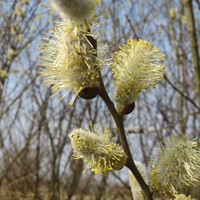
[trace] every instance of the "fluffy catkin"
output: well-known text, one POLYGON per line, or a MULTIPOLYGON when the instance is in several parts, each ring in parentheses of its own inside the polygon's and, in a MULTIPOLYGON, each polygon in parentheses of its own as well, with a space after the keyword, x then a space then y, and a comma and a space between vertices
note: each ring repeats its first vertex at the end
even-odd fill
POLYGON ((118 111, 120 113, 128 106, 133 103, 139 94, 143 90, 148 90, 152 88, 163 78, 164 72, 164 66, 161 62, 164 60, 164 56, 159 49, 152 44, 144 40, 128 40, 127 43, 122 46, 119 46, 120 50, 116 51, 113 56, 113 61, 111 62, 111 66, 113 74, 115 81, 115 99, 117 103, 118 111))
POLYGON ((90 131, 86 131, 82 129, 74 129, 70 135, 71 142, 73 150, 74 158, 77 159, 82 158, 87 164, 86 169, 90 168, 92 172, 99 173, 105 173, 109 171, 117 170, 121 169, 124 165, 126 161, 126 156, 123 149, 118 145, 120 144, 116 144, 114 138, 111 138, 111 133, 107 130, 109 129, 104 129, 104 131, 96 133, 90 131))
POLYGON ((197 185, 200 181, 200 151, 198 146, 198 142, 195 140, 191 140, 185 136, 172 136, 169 140, 165 141, 165 145, 158 149, 154 160, 154 164, 151 170, 151 178, 150 185, 152 190, 161 193, 165 195, 171 195, 173 196, 178 194, 179 190, 183 189, 183 188, 197 185))
POLYGON ((81 22, 91 15, 93 10, 94 10, 95 5, 96 5, 101 1, 97 0, 51 0, 51 5, 53 10, 54 10, 60 15, 63 20, 69 20, 77 23, 81 22))

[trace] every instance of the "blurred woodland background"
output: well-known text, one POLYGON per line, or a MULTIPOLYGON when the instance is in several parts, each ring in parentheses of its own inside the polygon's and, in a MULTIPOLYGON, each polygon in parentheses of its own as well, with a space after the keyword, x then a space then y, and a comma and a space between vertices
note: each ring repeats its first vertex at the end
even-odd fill
MULTIPOLYGON (((68 135, 74 127, 88 128, 90 120, 94 124, 99 124, 110 129, 114 134, 116 130, 108 110, 99 97, 87 102, 78 97, 73 106, 68 106, 71 96, 67 95, 61 100, 63 93, 52 98, 50 89, 42 84, 42 80, 38 73, 39 69, 37 65, 38 48, 42 37, 57 19, 47 7, 48 2, 40 0, 0 0, 0 7, 0 148, 0 200, 35 200, 104 199, 132 199, 126 169, 105 175, 95 175, 89 171, 82 175, 83 164, 81 160, 73 160, 68 135)), ((136 107, 133 113, 126 117, 124 122, 134 159, 142 162, 148 167, 156 147, 172 134, 185 134, 192 138, 200 138, 200 70, 198 50, 200 45, 200 1, 174 0, 140 0, 103 0, 96 11, 104 17, 99 17, 100 28, 99 32, 101 44, 107 45, 109 56, 129 38, 141 38, 153 43, 166 55, 166 76, 161 83, 155 89, 141 94, 136 102, 136 107), (194 18, 189 18, 192 10, 194 18)), ((106 66, 103 71, 104 81, 111 98, 113 89, 112 74, 106 66)))

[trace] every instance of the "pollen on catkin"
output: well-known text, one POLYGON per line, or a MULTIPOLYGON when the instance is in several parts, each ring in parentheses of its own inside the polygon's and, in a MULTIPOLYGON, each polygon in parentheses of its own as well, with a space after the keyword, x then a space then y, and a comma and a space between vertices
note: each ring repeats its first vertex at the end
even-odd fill
POLYGON ((126 161, 126 156, 123 149, 117 144, 115 143, 115 139, 111 137, 111 133, 107 130, 109 129, 104 129, 103 133, 95 133, 90 131, 86 131, 82 129, 74 129, 70 135, 71 143, 73 150, 73 154, 75 159, 83 158, 82 159, 87 163, 86 167, 84 171, 88 170, 86 169, 91 169, 92 172, 99 173, 105 173, 109 171, 117 170, 121 169, 124 165, 126 161))
POLYGON ((111 62, 111 66, 113 74, 115 81, 115 99, 118 105, 118 111, 120 112, 127 106, 133 103, 137 97, 139 93, 143 90, 147 90, 152 88, 163 78, 164 70, 164 66, 161 62, 164 60, 164 56, 159 49, 155 47, 150 43, 146 41, 139 39, 141 40, 128 40, 128 42, 122 46, 119 46, 120 50, 116 51, 113 56, 113 61, 111 62))
POLYGON ((71 22, 80 23, 91 15, 93 11, 95 6, 101 1, 99 0, 50 0, 52 9, 54 10, 60 15, 63 20, 70 20, 71 22))
MULTIPOLYGON (((133 199, 140 200, 145 200, 145 196, 143 191, 135 177, 129 169, 129 183, 130 185, 133 198, 133 199)), ((145 182, 148 184, 148 178, 147 171, 145 167, 142 163, 135 161, 134 161, 136 165, 136 167, 137 167, 145 182)))
POLYGON ((185 136, 172 136, 171 139, 165 142, 165 145, 158 149, 154 160, 154 164, 151 170, 151 180, 150 185, 152 190, 168 195, 177 195, 180 189, 190 186, 194 186, 200 182, 200 151, 198 146, 198 142, 194 140, 191 140, 185 136))
POLYGON ((93 36, 87 31, 87 27, 83 25, 74 25, 70 23, 61 23, 52 29, 50 33, 47 37, 43 39, 40 49, 41 54, 39 57, 38 63, 41 68, 40 73, 43 77, 46 84, 52 85, 52 90, 55 94, 65 89, 68 91, 72 91, 75 93, 75 97, 85 88, 91 87, 98 88, 100 84, 99 81, 99 71, 101 70, 102 64, 101 60, 96 57, 97 52, 96 50, 88 39, 88 38, 93 36))
POLYGON ((183 194, 177 194, 176 196, 175 194, 174 200, 196 200, 194 199, 190 196, 186 196, 183 194))

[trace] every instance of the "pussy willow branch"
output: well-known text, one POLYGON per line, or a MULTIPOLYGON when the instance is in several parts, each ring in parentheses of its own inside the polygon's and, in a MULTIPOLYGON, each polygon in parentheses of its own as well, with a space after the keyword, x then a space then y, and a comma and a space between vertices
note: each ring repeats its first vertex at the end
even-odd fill
MULTIPOLYGON (((123 116, 120 115, 115 108, 114 104, 113 103, 109 97, 104 85, 101 74, 99 72, 100 78, 101 86, 98 94, 103 100, 107 106, 114 120, 119 134, 119 138, 125 152, 127 156, 126 166, 128 167, 135 177, 143 191, 144 191, 145 197, 148 200, 153 200, 153 195, 150 191, 149 187, 145 182, 143 178, 137 168, 133 160, 128 144, 125 133, 123 121, 123 116)), ((86 37, 94 49, 97 51, 97 40, 92 37, 93 36, 87 35, 86 36, 86 37)), ((90 29, 88 28, 87 32, 90 33, 90 29)), ((96 57, 99 55, 95 54, 94 57, 96 57)))
POLYGON ((121 144, 127 156, 127 160, 126 165, 128 167, 135 177, 145 194, 145 198, 148 200, 152 200, 153 199, 152 194, 150 191, 149 187, 145 182, 143 178, 137 168, 133 160, 129 147, 126 137, 124 127, 122 116, 118 113, 113 103, 109 97, 102 80, 101 78, 101 88, 99 92, 99 95, 103 100, 107 106, 114 120, 118 131, 121 144))

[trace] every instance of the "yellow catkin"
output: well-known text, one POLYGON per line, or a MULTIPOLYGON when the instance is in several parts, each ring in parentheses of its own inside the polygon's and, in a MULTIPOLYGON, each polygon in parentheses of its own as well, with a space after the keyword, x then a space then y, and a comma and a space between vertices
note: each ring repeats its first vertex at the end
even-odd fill
POLYGON ((127 106, 134 102, 138 95, 142 90, 148 90, 155 87, 156 84, 163 78, 164 72, 164 66, 161 62, 164 60, 164 56, 159 49, 155 47, 150 43, 144 40, 128 40, 127 43, 119 47, 119 50, 114 53, 113 57, 113 61, 111 62, 111 66, 113 74, 115 81, 115 98, 117 102, 119 107, 122 106, 118 110, 123 109, 123 106, 127 106))
POLYGON ((86 131, 82 129, 74 129, 70 135, 71 142, 73 150, 74 158, 77 159, 81 158, 86 162, 87 162, 86 168, 85 170, 89 169, 93 172, 98 173, 105 173, 109 171, 117 170, 121 169, 124 165, 126 161, 126 157, 124 152, 122 148, 117 144, 114 141, 111 137, 111 133, 106 129, 105 128, 103 133, 95 133, 90 131, 86 131))

